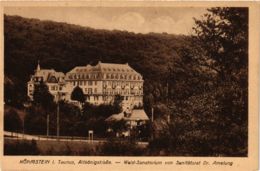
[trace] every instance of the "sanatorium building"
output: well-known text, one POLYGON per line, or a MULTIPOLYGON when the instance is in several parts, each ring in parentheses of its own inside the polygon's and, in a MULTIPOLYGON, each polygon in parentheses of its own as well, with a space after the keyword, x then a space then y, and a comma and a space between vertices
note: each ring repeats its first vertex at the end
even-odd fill
POLYGON ((123 108, 130 108, 143 106, 143 80, 142 75, 135 71, 132 67, 127 64, 122 64, 106 63, 98 62, 98 64, 94 66, 90 65, 82 66, 77 66, 67 73, 57 72, 53 69, 41 69, 39 62, 37 68, 35 71, 34 75, 31 75, 30 81, 27 83, 28 91, 27 93, 31 100, 33 100, 33 93, 36 85, 42 81, 48 86, 49 92, 53 95, 55 100, 62 99, 73 103, 73 100, 71 100, 71 94, 74 88, 78 86, 82 89, 86 97, 86 101, 90 103, 95 105, 106 104, 112 103, 116 95, 119 95, 124 98, 122 104, 123 108))

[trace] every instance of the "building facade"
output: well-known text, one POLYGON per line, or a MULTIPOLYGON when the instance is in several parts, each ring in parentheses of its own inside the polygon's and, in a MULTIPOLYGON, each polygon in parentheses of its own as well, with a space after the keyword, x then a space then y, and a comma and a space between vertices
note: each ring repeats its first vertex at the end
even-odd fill
POLYGON ((28 95, 32 100, 32 94, 34 90, 34 86, 41 79, 48 85, 50 93, 53 94, 56 99, 61 98, 66 100, 71 101, 70 97, 73 90, 78 85, 83 91, 86 97, 86 101, 92 104, 96 105, 113 103, 114 99, 116 95, 120 95, 123 100, 122 104, 123 108, 132 108, 135 106, 139 107, 143 106, 143 80, 142 75, 137 72, 131 67, 127 64, 120 64, 104 63, 100 62, 94 66, 89 65, 85 66, 78 66, 73 69, 64 75, 63 73, 57 72, 54 70, 42 70, 38 64, 35 74, 31 76, 31 79, 28 83, 28 95))
POLYGON ((65 87, 65 77, 64 73, 60 72, 56 72, 55 70, 51 69, 41 69, 40 66, 39 62, 36 71, 35 69, 34 75, 31 75, 31 77, 29 81, 27 83, 27 94, 30 99, 33 100, 33 93, 35 89, 35 85, 36 86, 41 83, 39 82, 44 82, 47 86, 50 93, 54 96, 54 100, 57 101, 60 95, 61 96, 63 93, 63 97, 64 95, 69 93, 64 89, 65 87))

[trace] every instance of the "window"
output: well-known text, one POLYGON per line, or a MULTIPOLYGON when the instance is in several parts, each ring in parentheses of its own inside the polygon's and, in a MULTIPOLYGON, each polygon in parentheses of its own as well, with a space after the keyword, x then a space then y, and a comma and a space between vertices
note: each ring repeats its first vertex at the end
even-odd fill
POLYGON ((92 81, 88 81, 88 85, 92 86, 91 85, 93 84, 92 81))
POLYGON ((56 86, 51 86, 51 90, 53 91, 56 90, 56 86))
POLYGON ((97 85, 97 81, 95 81, 95 85, 97 85))
POLYGON ((97 93, 97 88, 95 88, 94 91, 94 93, 97 93))
POLYGON ((92 88, 88 88, 88 94, 92 94, 92 88))

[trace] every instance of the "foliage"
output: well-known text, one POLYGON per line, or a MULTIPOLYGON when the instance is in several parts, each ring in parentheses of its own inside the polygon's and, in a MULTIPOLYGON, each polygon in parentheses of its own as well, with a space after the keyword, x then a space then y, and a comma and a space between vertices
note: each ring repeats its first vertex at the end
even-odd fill
POLYGON ((118 120, 114 121, 110 121, 108 124, 109 128, 111 128, 112 129, 114 133, 119 132, 123 130, 127 130, 126 120, 125 122, 125 120, 121 120, 117 121, 118 120))
MULTIPOLYGON (((46 118, 47 119, 45 111, 42 107, 32 106, 29 109, 28 107, 27 113, 25 117, 25 132, 31 134, 37 134, 44 135, 46 134, 47 126, 46 124, 47 122, 46 118)), ((51 118, 50 120, 52 120, 51 118)))
POLYGON ((4 130, 9 131, 16 132, 22 130, 22 122, 19 116, 15 110, 11 109, 10 110, 4 113, 4 130))
POLYGON ((119 95, 115 95, 113 103, 114 109, 115 111, 113 112, 118 113, 122 112, 122 108, 121 105, 122 107, 122 102, 124 97, 119 95))
POLYGON ((191 42, 194 46, 188 46, 178 51, 179 55, 183 57, 175 61, 173 66, 170 66, 169 83, 169 87, 168 106, 171 110, 171 121, 166 128, 161 136, 155 139, 151 143, 151 153, 158 154, 160 151, 167 155, 202 156, 247 156, 247 139, 248 103, 247 99, 248 95, 248 77, 247 73, 248 67, 248 30, 247 26, 248 22, 248 8, 210 8, 208 14, 205 14, 203 19, 196 20, 195 34, 191 42))
POLYGON ((113 114, 117 114, 121 112, 121 107, 118 105, 105 104, 95 105, 88 103, 86 103, 83 107, 83 117, 87 118, 96 117, 101 117, 106 118, 112 115, 113 114))
POLYGON ((86 99, 86 98, 82 89, 78 86, 76 86, 73 90, 71 94, 71 99, 74 100, 81 102, 79 103, 84 103, 86 99))
POLYGON ((209 9, 209 13, 204 16, 205 20, 195 20, 196 24, 194 29, 198 40, 202 42, 208 42, 206 43, 201 43, 201 45, 206 52, 206 56, 209 60, 211 68, 218 72, 221 80, 226 81, 230 79, 235 79, 233 80, 241 79, 238 75, 241 71, 246 70, 247 72, 248 58, 248 8, 213 8, 209 9))
POLYGON ((42 80, 40 83, 35 85, 35 88, 33 94, 33 102, 37 105, 41 105, 43 108, 48 109, 54 106, 53 102, 53 98, 54 98, 52 94, 49 92, 48 87, 42 80))
POLYGON ((35 140, 30 141, 32 142, 22 141, 18 141, 14 143, 5 143, 4 146, 4 155, 39 155, 39 151, 37 147, 37 144, 35 140))
POLYGON ((204 20, 195 20, 196 24, 195 31, 197 35, 197 39, 200 41, 209 42, 201 44, 206 53, 207 59, 211 62, 209 66, 217 72, 217 77, 215 80, 212 94, 216 104, 213 111, 216 118, 214 131, 215 129, 217 139, 214 151, 216 151, 222 155, 245 155, 247 151, 247 143, 248 99, 248 21, 248 8, 209 8, 209 14, 206 14, 204 20))
MULTIPOLYGON (((22 104, 26 99, 26 95, 20 92, 24 91, 21 87, 17 86, 14 81, 7 76, 5 74, 4 79, 4 88, 5 86, 4 93, 4 102, 6 105, 10 105, 15 107, 17 108, 21 108, 23 107, 22 104)), ((17 80, 16 78, 15 80, 17 80)))
POLYGON ((144 155, 144 149, 141 148, 137 146, 134 142, 130 141, 120 141, 113 139, 109 139, 109 141, 103 144, 101 148, 101 155, 118 156, 139 156, 144 155))

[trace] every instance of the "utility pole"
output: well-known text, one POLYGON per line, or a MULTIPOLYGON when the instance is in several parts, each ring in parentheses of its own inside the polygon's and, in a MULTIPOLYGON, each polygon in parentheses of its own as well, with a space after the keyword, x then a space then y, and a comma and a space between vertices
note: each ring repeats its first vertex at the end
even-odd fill
POLYGON ((24 110, 23 123, 23 140, 25 136, 24 137, 25 131, 25 119, 27 114, 26 113, 26 109, 31 105, 27 102, 25 102, 24 104, 23 102, 24 110))
POLYGON ((154 134, 153 130, 154 132, 153 128, 154 116, 154 110, 152 106, 151 111, 152 112, 151 121, 153 123, 149 124, 151 125, 151 134, 152 132, 151 136, 151 140, 155 139, 154 138, 154 134))
POLYGON ((58 91, 57 98, 58 96, 57 105, 57 137, 59 140, 59 133, 60 129, 59 131, 60 127, 60 125, 59 118, 60 120, 59 115, 60 111, 59 104, 59 99, 60 101, 59 96, 59 88, 58 86, 58 91))
POLYGON ((49 114, 47 114, 47 136, 49 136, 49 114))
MULTIPOLYGON (((169 99, 169 82, 168 84, 169 78, 167 81, 167 105, 170 110, 169 99)), ((167 117, 167 122, 170 123, 171 114, 171 110, 167 117)))
MULTIPOLYGON (((166 87, 166 101, 168 109, 171 109, 171 108, 169 102, 169 96, 170 98, 169 94, 170 90, 169 89, 169 80, 171 80, 172 74, 172 69, 169 65, 168 67, 170 72, 167 78, 166 87)), ((167 117, 167 121, 170 125, 171 115, 171 110, 170 111, 170 112, 167 117)))
MULTIPOLYGON (((23 118, 23 123, 22 121, 23 125, 23 138, 24 140, 25 128, 25 116, 23 118)), ((24 104, 24 115, 27 115, 26 114, 26 109, 24 104)))
POLYGON ((153 123, 154 119, 154 110, 152 106, 151 110, 152 114, 151 120, 153 123))

